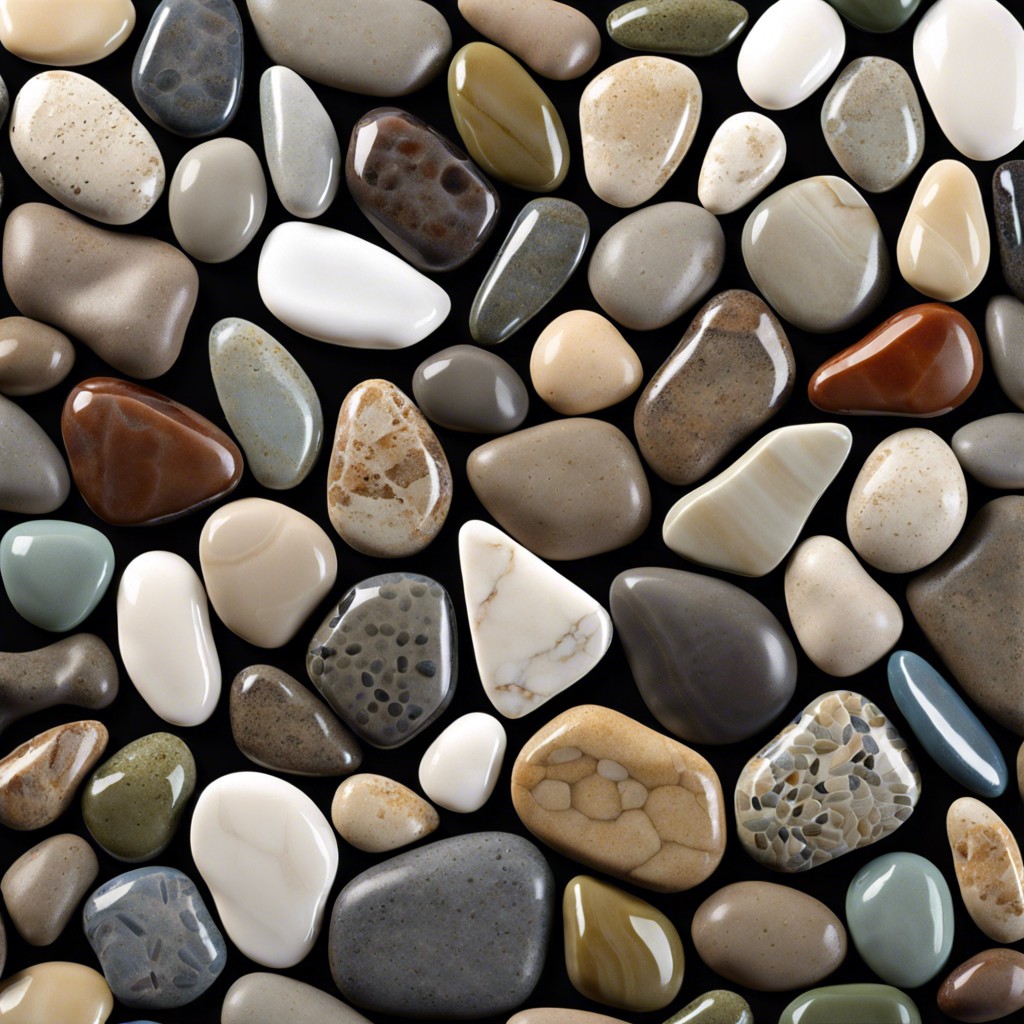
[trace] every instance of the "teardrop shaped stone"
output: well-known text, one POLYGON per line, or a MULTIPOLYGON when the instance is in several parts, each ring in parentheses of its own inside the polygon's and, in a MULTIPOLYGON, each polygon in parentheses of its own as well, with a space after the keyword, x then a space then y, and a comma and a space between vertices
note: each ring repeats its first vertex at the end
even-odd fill
POLYGON ((415 842, 437 830, 440 820, 437 811, 412 790, 398 782, 379 775, 363 773, 352 776, 340 784, 333 798, 331 809, 332 823, 340 835, 351 845, 362 851, 374 853, 388 852, 415 842))
POLYGON ((995 232, 999 249, 1001 269, 1005 282, 1018 298, 1024 296, 1024 226, 1024 160, 1011 160, 998 166, 993 175, 993 208, 995 223, 995 232))
POLYGON ((700 205, 717 216, 737 211, 764 191, 778 176, 786 160, 787 146, 784 134, 776 123, 761 113, 748 111, 730 116, 720 124, 710 142, 701 167, 697 188, 700 205))
POLYGON ((1024 954, 1012 949, 997 947, 976 954, 956 967, 943 981, 937 994, 937 1004, 940 1011, 956 1021, 990 1021, 1009 1017, 1024 1008, 1024 954))
POLYGON ((0 510, 28 515, 40 515, 52 512, 59 508, 67 498, 70 488, 70 478, 63 458, 51 439, 38 423, 18 405, 0 395, 0 510))
POLYGON ((748 10, 732 0, 631 0, 612 11, 607 18, 607 32, 614 42, 628 49, 692 56, 710 56, 724 49, 737 38, 746 26, 748 19, 748 10))
POLYGON ((74 365, 75 351, 69 339, 61 332, 36 320, 20 316, 11 316, 0 319, 0 393, 14 397, 36 394, 54 387, 66 377, 74 365))
POLYGON ((815 988, 801 994, 785 1007, 778 1024, 836 1024, 841 1021, 871 1021, 875 1024, 922 1024, 922 1019, 914 1001, 900 990, 891 986, 873 983, 851 983, 815 988))
POLYGON ((874 33, 886 33, 894 31, 906 23, 914 14, 921 0, 827 0, 847 20, 857 28, 874 33))
POLYGON ((991 366, 1002 391, 1019 409, 1024 409, 1024 302, 1010 295, 1000 295, 990 298, 986 309, 985 324, 985 337, 991 366))
POLYGON ((1002 413, 970 422, 958 430, 952 438, 952 447, 960 464, 974 479, 988 487, 1007 490, 1024 489, 1024 413, 1002 413))

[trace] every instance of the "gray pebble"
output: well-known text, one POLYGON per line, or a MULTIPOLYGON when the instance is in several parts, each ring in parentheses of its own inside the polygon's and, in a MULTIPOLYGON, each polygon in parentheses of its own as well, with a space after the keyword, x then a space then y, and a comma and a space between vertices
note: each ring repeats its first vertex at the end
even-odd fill
POLYGON ((991 298, 986 309, 985 332, 989 357, 997 380, 1004 393, 1019 408, 1024 410, 1024 303, 1012 296, 1002 295, 991 298))
POLYGON ((1024 489, 1024 413, 1004 413, 981 418, 965 425, 952 436, 952 447, 962 467, 979 482, 992 488, 1009 490, 1024 489))
POLYGON ((5 397, 0 396, 0 510, 29 515, 39 515, 55 511, 67 498, 70 488, 70 479, 66 465, 60 452, 40 425, 18 405, 5 397))

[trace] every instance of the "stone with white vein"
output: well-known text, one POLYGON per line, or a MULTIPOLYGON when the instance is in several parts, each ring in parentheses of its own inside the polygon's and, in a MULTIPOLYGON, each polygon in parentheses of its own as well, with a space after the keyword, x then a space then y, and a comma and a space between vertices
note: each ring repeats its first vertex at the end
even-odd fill
POLYGON ((480 712, 472 712, 457 719, 438 735, 422 757, 419 768, 419 783, 425 794, 442 808, 460 813, 472 813, 482 808, 493 793, 506 751, 507 739, 503 725, 493 716, 480 712))

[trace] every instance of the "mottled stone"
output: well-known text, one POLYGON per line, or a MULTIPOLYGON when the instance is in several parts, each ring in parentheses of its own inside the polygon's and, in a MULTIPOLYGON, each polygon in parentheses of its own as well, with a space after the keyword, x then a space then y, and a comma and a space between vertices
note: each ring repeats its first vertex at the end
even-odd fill
POLYGON ((357 774, 341 783, 334 796, 331 807, 331 820, 338 833, 351 845, 364 852, 377 853, 388 852, 410 844, 434 832, 440 823, 438 811, 409 788, 391 779, 376 774, 357 774))
POLYGON ((35 420, 17 404, 0 395, 0 510, 27 515, 40 515, 55 511, 66 501, 70 488, 70 480, 64 460, 49 436, 35 420))
POLYGON ((714 215, 723 215, 739 209, 764 191, 778 176, 786 160, 787 148, 785 136, 776 123, 761 113, 744 112, 730 116, 718 127, 709 145, 702 164, 697 186, 698 196, 702 206, 714 215))
POLYGON ((748 21, 748 10, 732 0, 631 0, 610 12, 606 25, 610 38, 619 45, 629 49, 693 56, 710 56, 726 48, 740 35, 748 21))
POLYGON ((849 691, 830 691, 814 701, 746 764, 736 785, 735 800, 738 834, 744 849, 757 861, 773 869, 789 873, 807 870, 891 835, 911 814, 921 794, 921 779, 907 745, 885 715, 865 697, 849 691))
POLYGON ((1024 319, 1024 303, 1012 296, 1000 295, 991 297, 986 308, 985 335, 990 364, 1002 391, 1018 408, 1024 409, 1024 319))
POLYGON ((693 1000, 667 1020, 664 1024, 754 1024, 754 1018, 748 1002, 741 995, 728 990, 716 989, 704 993, 693 1000))
POLYGON ((951 443, 960 465, 978 482, 996 489, 1015 490, 1024 488, 1024 413, 1002 413, 973 421, 960 428, 953 436, 951 443))
POLYGON ((233 983, 225 995, 221 1013, 221 1024, 279 1024, 283 1019, 293 1024, 370 1024, 363 1016, 334 997, 311 985, 277 974, 259 972, 243 975, 233 983))
POLYGON ((38 321, 19 316, 0 318, 0 393, 14 397, 41 393, 59 384, 70 372, 75 360, 75 351, 69 339, 61 332, 38 321))
POLYGON ((854 1024, 867 1020, 875 1024, 921 1024, 922 1019, 913 1000, 898 989, 891 986, 872 983, 854 983, 816 988, 797 996, 783 1011, 778 1024, 854 1024))
POLYGON ((954 1020, 975 1023, 1007 1018, 1024 1008, 1024 954, 1012 949, 996 947, 976 954, 956 967, 943 981, 937 994, 937 1004, 940 1011, 954 1020))
POLYGON ((95 62, 111 54, 125 42, 135 25, 136 13, 132 0, 90 0, 89 4, 72 0, 4 0, 0 5, 0 43, 10 53, 27 61, 54 66, 76 66, 95 62))
POLYGON ((875 33, 886 33, 894 31, 904 25, 915 12, 921 0, 827 0, 833 7, 856 28, 875 33))
POLYGON ((589 221, 583 209, 566 199, 546 197, 530 201, 520 211, 480 285, 470 310, 469 327, 473 339, 480 344, 497 344, 508 339, 551 301, 567 282, 581 261, 589 239, 589 221))
POLYGON ((63 1024, 103 1024, 114 1009, 114 1000, 111 991, 101 974, 89 967, 69 962, 49 962, 35 965, 8 977, 0 985, 0 1005, 4 1024, 39 1024, 43 1021, 59 1021, 63 1024))
POLYGON ((418 778, 420 788, 435 803, 447 810, 465 814, 479 811, 493 795, 507 747, 507 735, 500 721, 493 716, 482 712, 471 712, 456 719, 437 735, 420 760, 418 778))
POLYGON ((512 771, 512 800, 517 813, 531 833, 567 857, 633 884, 660 892, 676 892, 695 887, 712 874, 723 856, 726 842, 724 804, 720 783, 714 768, 699 753, 613 710, 585 704, 562 713, 533 736, 518 755, 512 771))
POLYGON ((1024 160, 1011 160, 1000 165, 994 172, 992 186, 995 233, 998 244, 1002 274, 1005 282, 1018 298, 1024 296, 1024 228, 1021 223, 1024 212, 1024 160))

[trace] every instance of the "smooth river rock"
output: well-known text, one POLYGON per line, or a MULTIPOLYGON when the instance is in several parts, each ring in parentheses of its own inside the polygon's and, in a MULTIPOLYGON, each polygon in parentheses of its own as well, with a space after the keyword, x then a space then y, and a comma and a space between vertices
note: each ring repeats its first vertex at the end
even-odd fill
POLYGON ((125 42, 135 26, 136 12, 132 0, 93 0, 87 4, 69 0, 5 0, 0 7, 0 43, 8 52, 24 60, 54 67, 77 66, 98 61, 112 53, 125 42))
POLYGON ((244 975, 235 981, 226 993, 221 1011, 221 1024, 279 1024, 283 1019, 295 1024, 371 1024, 363 1016, 333 996, 309 984, 276 974, 257 972, 244 975))
POLYGON ((719 52, 731 44, 745 28, 748 20, 748 10, 732 0, 631 0, 613 10, 607 17, 607 31, 612 40, 624 48, 690 56, 709 56, 719 52))
POLYGON ((1004 280, 1018 298, 1024 294, 1024 228, 1021 223, 1024 212, 1024 161, 1012 160, 998 166, 993 175, 992 186, 995 233, 998 244, 1001 268, 1004 280))
POLYGON ((852 983, 814 988, 797 997, 784 1009, 778 1024, 857 1024, 868 1019, 874 1024, 922 1024, 922 1019, 914 1000, 895 987, 873 983, 852 983))
POLYGON ((701 205, 714 215, 723 215, 740 209, 771 185, 782 169, 787 155, 786 139, 778 124, 759 112, 743 112, 732 115, 720 124, 710 142, 701 167, 697 188, 701 205))
POLYGON ((1024 311, 1024 302, 1010 295, 992 296, 987 305, 985 319, 985 335, 988 353, 993 372, 1004 394, 1020 409, 1024 409, 1024 311))
POLYGON ((703 993, 672 1015, 664 1024, 754 1024, 754 1018, 748 1002, 740 995, 729 990, 717 989, 703 993))
POLYGON ((59 508, 67 499, 71 483, 64 460, 49 436, 36 421, 15 402, 0 396, 0 510, 26 515, 39 515, 52 512, 59 508))
POLYGON ((913 16, 921 0, 829 0, 832 6, 854 26, 864 31, 875 33, 886 33, 894 31, 906 23, 913 16))
POLYGON ((20 316, 11 316, 0 319, 0 393, 15 397, 37 394, 56 386, 71 372, 75 359, 75 351, 69 339, 61 332, 38 321, 20 316))
POLYGON ((520 751, 512 770, 512 801, 524 825, 537 837, 570 859, 641 887, 667 893, 694 888, 713 873, 724 854, 726 839, 724 801, 718 776, 711 764, 694 750, 611 709, 584 704, 562 713, 537 732, 520 751))
POLYGON ((109 987, 101 974, 93 969, 76 963, 55 961, 35 965, 8 977, 0 985, 0 1005, 4 1024, 39 1024, 43 1021, 59 1021, 63 1024, 103 1024, 114 1010, 114 999, 109 987))
POLYGON ((479 712, 470 712, 453 721, 434 739, 420 761, 418 775, 419 787, 435 803, 447 810, 459 813, 472 813, 481 809, 492 796, 502 766, 507 746, 507 737, 503 726, 494 716, 479 712))
POLYGON ((618 1018, 613 1018, 606 1015, 579 1010, 560 1008, 533 1008, 520 1011, 508 1019, 507 1024, 625 1024, 618 1018))
POLYGON ((940 1011, 954 1020, 968 1022, 981 1022, 1009 1018, 1024 1007, 1024 954, 1010 948, 996 947, 976 954, 956 967, 943 981, 937 994, 937 1004, 940 1011))
POLYGON ((354 775, 340 784, 331 803, 331 820, 338 833, 351 845, 364 852, 375 853, 389 852, 412 843, 434 832, 439 827, 440 819, 436 810, 412 790, 400 783, 379 775, 365 773, 354 775))
POLYGON ((1024 413, 1001 413, 973 421, 960 428, 953 436, 951 445, 961 466, 978 482, 996 489, 1015 490, 1024 488, 1024 413))

